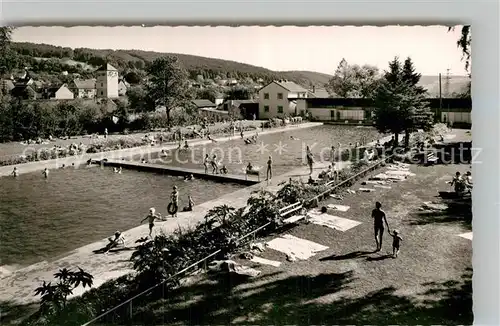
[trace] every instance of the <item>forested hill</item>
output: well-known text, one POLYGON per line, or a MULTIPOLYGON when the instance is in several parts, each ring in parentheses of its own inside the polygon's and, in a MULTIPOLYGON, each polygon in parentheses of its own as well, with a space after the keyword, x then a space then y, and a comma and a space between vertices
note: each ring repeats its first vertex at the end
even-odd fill
POLYGON ((191 78, 201 75, 207 78, 217 78, 226 79, 233 78, 238 79, 251 78, 255 80, 261 78, 266 81, 283 78, 294 81, 305 86, 323 86, 331 76, 320 73, 308 71, 293 71, 279 72, 260 67, 233 61, 203 57, 193 55, 136 50, 114 50, 108 49, 70 48, 51 45, 21 42, 13 42, 12 47, 20 56, 21 61, 29 66, 35 65, 41 73, 38 62, 50 60, 53 65, 58 61, 61 66, 72 66, 76 69, 90 70, 101 65, 106 61, 110 63, 123 73, 133 69, 143 70, 148 62, 163 56, 176 56, 190 73, 191 78))

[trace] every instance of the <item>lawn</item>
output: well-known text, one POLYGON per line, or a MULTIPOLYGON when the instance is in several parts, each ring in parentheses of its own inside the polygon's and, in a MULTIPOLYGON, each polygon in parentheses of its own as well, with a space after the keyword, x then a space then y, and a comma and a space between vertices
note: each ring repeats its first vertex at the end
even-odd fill
MULTIPOLYGON (((336 203, 352 207, 346 212, 339 212, 335 215, 362 222, 359 226, 343 232, 311 224, 302 224, 286 232, 290 234, 330 247, 305 261, 287 262, 283 253, 268 249, 258 256, 282 262, 281 267, 257 266, 248 261, 236 260, 263 272, 260 276, 248 279, 238 276, 200 274, 183 286, 165 295, 165 299, 142 305, 135 303, 134 321, 142 324, 205 325, 228 324, 272 324, 276 325, 343 324, 472 324, 472 301, 471 268, 472 242, 457 235, 471 231, 470 201, 465 204, 456 203, 450 211, 429 213, 418 209, 424 201, 435 201, 439 191, 451 191, 446 183, 456 171, 466 172, 468 165, 449 165, 430 167, 410 167, 416 175, 401 182, 392 184, 390 189, 378 189, 374 192, 347 195, 341 202, 331 199, 321 204, 336 203), (377 200, 382 202, 391 229, 397 228, 404 239, 398 259, 390 258, 391 244, 386 233, 382 251, 376 254, 370 212, 377 200)), ((360 187, 360 183, 350 188, 356 190, 360 187)))

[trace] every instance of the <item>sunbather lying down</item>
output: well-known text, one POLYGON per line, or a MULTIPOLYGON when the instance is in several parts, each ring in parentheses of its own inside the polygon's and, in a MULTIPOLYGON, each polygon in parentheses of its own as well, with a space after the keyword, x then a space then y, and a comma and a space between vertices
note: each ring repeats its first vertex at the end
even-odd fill
POLYGON ((125 240, 123 236, 120 231, 116 231, 114 235, 114 237, 109 237, 108 239, 109 243, 103 248, 96 250, 94 250, 94 253, 107 253, 111 251, 113 251, 132 250, 134 248, 129 248, 125 246, 125 240))

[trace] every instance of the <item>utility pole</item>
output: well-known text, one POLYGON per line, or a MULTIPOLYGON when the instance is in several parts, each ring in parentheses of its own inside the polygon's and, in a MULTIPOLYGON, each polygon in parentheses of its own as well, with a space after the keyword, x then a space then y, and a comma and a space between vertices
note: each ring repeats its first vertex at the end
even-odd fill
POLYGON ((450 70, 448 67, 445 80, 444 91, 444 96, 445 98, 449 98, 451 94, 450 93, 450 81, 451 79, 450 74, 450 70))
MULTIPOLYGON (((439 73, 439 113, 443 112, 442 111, 442 86, 441 77, 441 73, 439 73)), ((438 116, 437 111, 436 114, 436 119, 441 120, 438 116)))

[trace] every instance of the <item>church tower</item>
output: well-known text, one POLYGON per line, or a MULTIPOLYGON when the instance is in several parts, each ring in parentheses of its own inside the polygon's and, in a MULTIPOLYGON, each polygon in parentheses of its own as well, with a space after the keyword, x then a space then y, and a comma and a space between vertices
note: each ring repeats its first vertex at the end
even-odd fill
POLYGON ((96 88, 97 94, 96 93, 97 98, 119 98, 118 90, 119 78, 118 74, 118 70, 109 64, 105 64, 97 70, 96 88))

